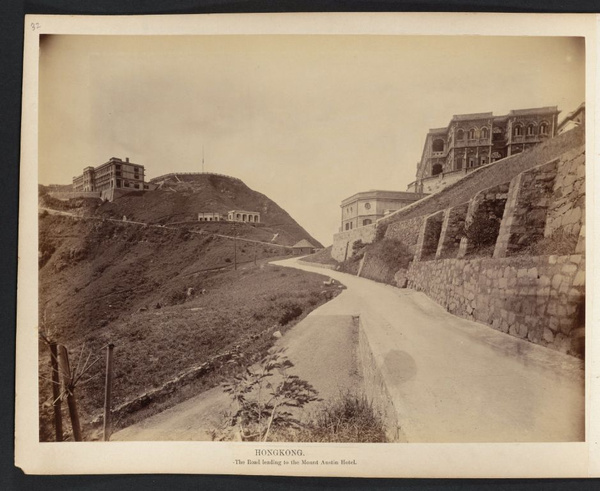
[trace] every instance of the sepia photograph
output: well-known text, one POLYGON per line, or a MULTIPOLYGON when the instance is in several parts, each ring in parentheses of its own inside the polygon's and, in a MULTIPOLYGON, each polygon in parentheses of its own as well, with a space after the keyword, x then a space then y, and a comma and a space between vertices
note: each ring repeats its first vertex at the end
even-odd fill
POLYGON ((28 195, 38 259, 28 309, 37 313, 36 346, 29 346, 28 369, 35 370, 37 402, 31 401, 39 445, 88 443, 86 452, 109 445, 200 442, 205 453, 233 443, 232 472, 285 473, 342 473, 365 464, 350 452, 328 457, 315 451, 371 444, 382 454, 427 444, 586 443, 586 223, 586 146, 594 135, 586 126, 588 46, 585 35, 414 34, 182 33, 178 35, 113 32, 43 32, 43 16, 25 27, 38 32, 35 166, 37 196, 28 195))

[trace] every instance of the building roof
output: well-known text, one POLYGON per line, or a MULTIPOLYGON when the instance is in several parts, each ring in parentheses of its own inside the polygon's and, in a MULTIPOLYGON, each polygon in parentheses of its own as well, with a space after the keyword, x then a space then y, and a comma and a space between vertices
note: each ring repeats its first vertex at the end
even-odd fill
POLYGON ((568 122, 572 120, 579 114, 583 111, 585 110, 585 102, 583 102, 574 110, 567 114, 564 118, 558 125, 558 130, 562 129, 568 122))
POLYGON ((533 108, 523 109, 511 110, 508 115, 526 115, 544 113, 556 113, 560 112, 556 106, 546 106, 548 107, 533 108))
POLYGON ((297 243, 293 246, 291 247, 296 248, 313 248, 316 246, 313 246, 310 242, 305 239, 303 239, 297 243))
POLYGON ((485 112, 483 113, 477 113, 467 114, 453 115, 452 120, 453 121, 461 121, 468 120, 485 119, 494 117, 492 112, 485 112))
POLYGON ((398 200, 404 201, 409 200, 415 201, 422 198, 425 194, 402 191, 371 190, 370 190, 357 193, 343 200, 340 206, 344 206, 359 199, 375 199, 398 200))
POLYGON ((446 133, 446 132, 448 128, 446 127, 442 127, 444 128, 433 128, 429 129, 429 133, 432 134, 446 133))

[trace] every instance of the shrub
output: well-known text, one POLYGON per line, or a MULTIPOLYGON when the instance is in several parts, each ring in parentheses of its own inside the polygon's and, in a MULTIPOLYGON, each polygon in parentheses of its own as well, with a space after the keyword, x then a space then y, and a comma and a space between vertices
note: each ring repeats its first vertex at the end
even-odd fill
POLYGON ((354 443, 387 442, 384 425, 380 417, 374 409, 371 402, 363 395, 356 395, 348 391, 338 399, 325 406, 318 412, 313 420, 301 430, 297 436, 297 441, 314 442, 350 442, 354 443))
POLYGON ((168 305, 176 305, 184 303, 187 299, 187 292, 182 290, 174 290, 167 296, 166 303, 168 305))
POLYGON ((368 250, 368 255, 374 255, 385 263, 395 271, 399 269, 406 269, 411 261, 413 257, 404 243, 395 239, 384 238, 371 246, 368 250))
POLYGON ((377 242, 385 238, 385 236, 388 226, 388 224, 378 224, 376 230, 375 238, 375 242, 377 242))
POLYGON ((243 441, 267 441, 270 434, 275 433, 279 430, 298 429, 302 426, 300 422, 290 411, 291 408, 302 408, 310 402, 319 401, 318 394, 311 384, 288 372, 294 365, 284 354, 284 348, 273 351, 262 358, 256 369, 246 367, 244 372, 240 375, 236 375, 229 383, 224 384, 224 392, 228 393, 236 404, 237 409, 225 424, 227 428, 236 428, 243 441), (277 381, 271 378, 277 374, 277 381))
POLYGON ((463 235, 467 238, 475 251, 488 247, 496 243, 500 227, 501 219, 495 215, 490 213, 479 217, 471 223, 465 223, 463 235))
POLYGON ((365 245, 361 239, 358 240, 353 242, 352 247, 352 255, 356 255, 359 252, 365 247, 365 245))
POLYGON ((282 305, 283 309, 283 312, 279 320, 279 325, 284 326, 301 315, 303 311, 302 307, 298 304, 294 302, 287 302, 282 305))

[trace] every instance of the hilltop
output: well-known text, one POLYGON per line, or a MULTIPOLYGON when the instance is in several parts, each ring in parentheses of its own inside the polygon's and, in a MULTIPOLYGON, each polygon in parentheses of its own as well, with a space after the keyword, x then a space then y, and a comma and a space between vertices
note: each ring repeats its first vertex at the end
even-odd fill
POLYGON ((111 202, 105 202, 95 210, 95 214, 100 216, 118 218, 126 215, 129 220, 159 224, 180 224, 188 222, 196 226, 209 227, 213 230, 220 230, 214 227, 228 227, 223 223, 198 224, 197 218, 198 212, 215 212, 224 214, 233 209, 260 212, 261 224, 253 226, 255 230, 251 231, 249 227, 245 227, 246 232, 258 240, 270 241, 278 233, 275 243, 283 245, 292 245, 304 238, 319 248, 323 246, 302 227, 284 210, 265 195, 251 189, 242 181, 233 177, 207 173, 205 174, 172 174, 150 181, 159 188, 148 192, 132 192, 111 202))

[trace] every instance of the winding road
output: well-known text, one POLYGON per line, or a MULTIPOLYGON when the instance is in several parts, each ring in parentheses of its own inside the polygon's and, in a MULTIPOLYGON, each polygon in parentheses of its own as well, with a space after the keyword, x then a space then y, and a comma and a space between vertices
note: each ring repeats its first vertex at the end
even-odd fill
MULTIPOLYGON (((585 435, 584 416, 584 374, 582 361, 497 331, 488 326, 453 316, 423 294, 409 289, 401 289, 335 271, 326 270, 292 258, 272 263, 279 266, 296 268, 329 276, 348 287, 340 295, 314 311, 280 340, 283 345, 295 339, 299 352, 310 353, 311 345, 317 354, 307 365, 313 369, 312 380, 310 368, 302 375, 317 386, 318 379, 326 379, 331 386, 353 384, 352 374, 356 349, 356 336, 347 320, 358 315, 376 367, 384 383, 396 413, 401 440, 409 442, 523 442, 582 441, 585 435), (318 363, 326 363, 326 371, 321 367, 318 363)), ((163 439, 201 439, 203 415, 215 414, 219 395, 211 391, 115 434, 113 439, 136 440, 163 439)))

